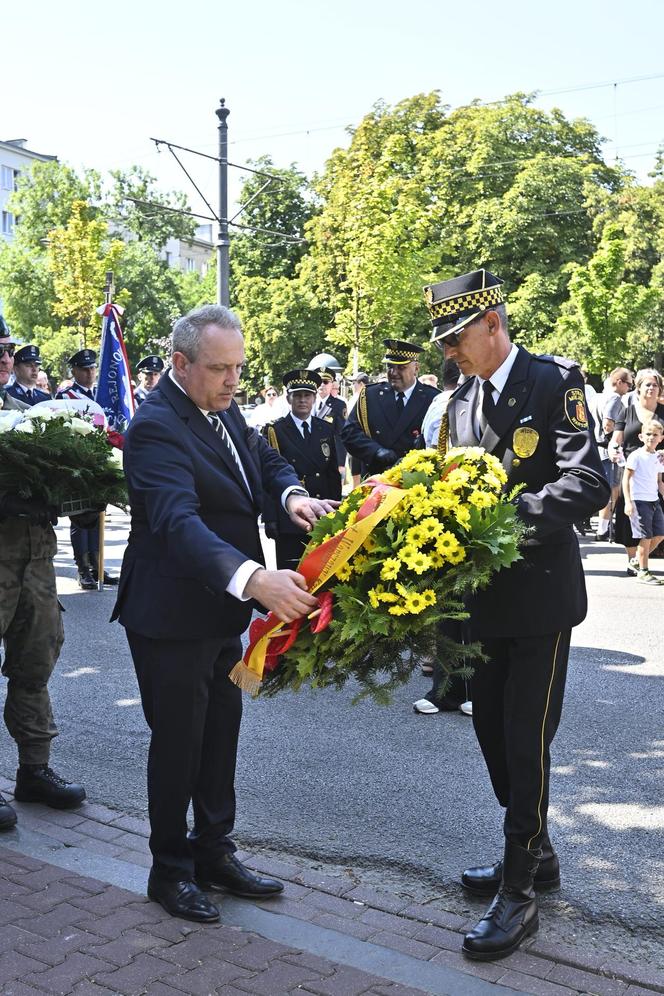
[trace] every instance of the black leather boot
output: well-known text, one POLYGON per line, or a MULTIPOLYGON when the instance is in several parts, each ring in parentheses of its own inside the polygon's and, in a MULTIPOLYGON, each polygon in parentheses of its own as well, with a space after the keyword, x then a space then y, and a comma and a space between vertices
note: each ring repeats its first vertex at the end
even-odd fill
POLYGON ((541 851, 530 851, 506 840, 502 882, 498 892, 483 918, 464 938, 462 950, 469 959, 485 961, 500 959, 514 952, 526 938, 536 932, 539 926, 537 902, 533 884, 541 851))
POLYGON ((4 798, 0 793, 0 832, 8 831, 16 825, 17 819, 17 814, 13 808, 4 798))
MULTIPOLYGON (((494 896, 500 887, 502 876, 503 862, 500 860, 491 865, 472 867, 463 872, 461 878, 461 884, 468 891, 475 895, 488 896, 494 896)), ((534 889, 539 892, 556 890, 560 888, 560 870, 558 858, 553 848, 547 832, 541 840, 540 847, 542 854, 536 875, 534 879, 534 889)))
POLYGON ((86 799, 86 792, 82 785, 69 782, 60 776, 49 767, 45 765, 39 766, 21 764, 17 771, 14 798, 20 802, 40 802, 52 808, 62 809, 74 807, 79 805, 86 799))
POLYGON ((97 586, 96 582, 93 576, 90 561, 89 554, 82 554, 76 561, 78 573, 78 581, 79 587, 83 590, 95 590, 97 586))

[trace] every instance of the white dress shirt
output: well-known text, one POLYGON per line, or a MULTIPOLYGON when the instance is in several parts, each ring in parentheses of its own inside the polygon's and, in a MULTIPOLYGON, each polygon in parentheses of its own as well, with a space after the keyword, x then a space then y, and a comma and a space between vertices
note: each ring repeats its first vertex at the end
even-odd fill
POLYGON ((489 379, 493 388, 492 397, 494 404, 496 404, 504 388, 518 353, 518 349, 516 345, 512 343, 510 351, 506 358, 496 371, 492 374, 490 378, 483 378, 477 375, 478 390, 477 395, 477 405, 474 416, 474 431, 479 440, 482 434, 480 427, 480 417, 482 413, 483 389, 483 384, 489 379))

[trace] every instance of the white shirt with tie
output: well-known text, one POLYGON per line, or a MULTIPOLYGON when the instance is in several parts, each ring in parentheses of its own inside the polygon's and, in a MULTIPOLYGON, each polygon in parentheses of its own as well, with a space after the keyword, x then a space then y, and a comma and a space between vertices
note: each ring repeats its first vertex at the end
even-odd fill
POLYGON ((503 362, 490 378, 483 378, 478 375, 476 379, 478 384, 476 409, 474 413, 473 426, 477 440, 481 439, 482 434, 480 424, 482 412, 483 384, 489 379, 493 388, 492 397, 494 404, 496 404, 504 388, 518 353, 518 347, 512 343, 510 351, 503 362))

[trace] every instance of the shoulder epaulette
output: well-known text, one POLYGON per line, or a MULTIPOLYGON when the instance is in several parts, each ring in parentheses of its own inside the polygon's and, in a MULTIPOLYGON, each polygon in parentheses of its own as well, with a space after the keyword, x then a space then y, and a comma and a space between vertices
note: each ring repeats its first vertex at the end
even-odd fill
POLYGON ((534 358, 539 361, 553 363, 564 369, 571 370, 569 369, 580 368, 580 364, 578 361, 563 357, 549 354, 533 354, 534 358))
POLYGON ((267 440, 270 446, 278 452, 280 452, 279 444, 276 432, 274 425, 270 424, 267 428, 267 440))

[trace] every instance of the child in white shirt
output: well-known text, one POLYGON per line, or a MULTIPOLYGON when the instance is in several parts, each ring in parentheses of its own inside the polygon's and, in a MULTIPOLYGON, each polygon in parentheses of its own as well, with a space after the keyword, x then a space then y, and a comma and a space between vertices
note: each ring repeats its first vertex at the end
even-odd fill
POLYGON ((649 554, 657 547, 664 537, 664 515, 659 499, 660 494, 664 495, 664 485, 662 479, 664 464, 656 450, 664 438, 664 426, 656 419, 652 418, 643 423, 639 438, 643 445, 631 453, 627 459, 623 481, 623 489, 625 500, 625 512, 631 522, 633 536, 639 539, 637 552, 638 564, 637 581, 651 585, 664 585, 664 580, 654 576, 648 569, 649 554))

